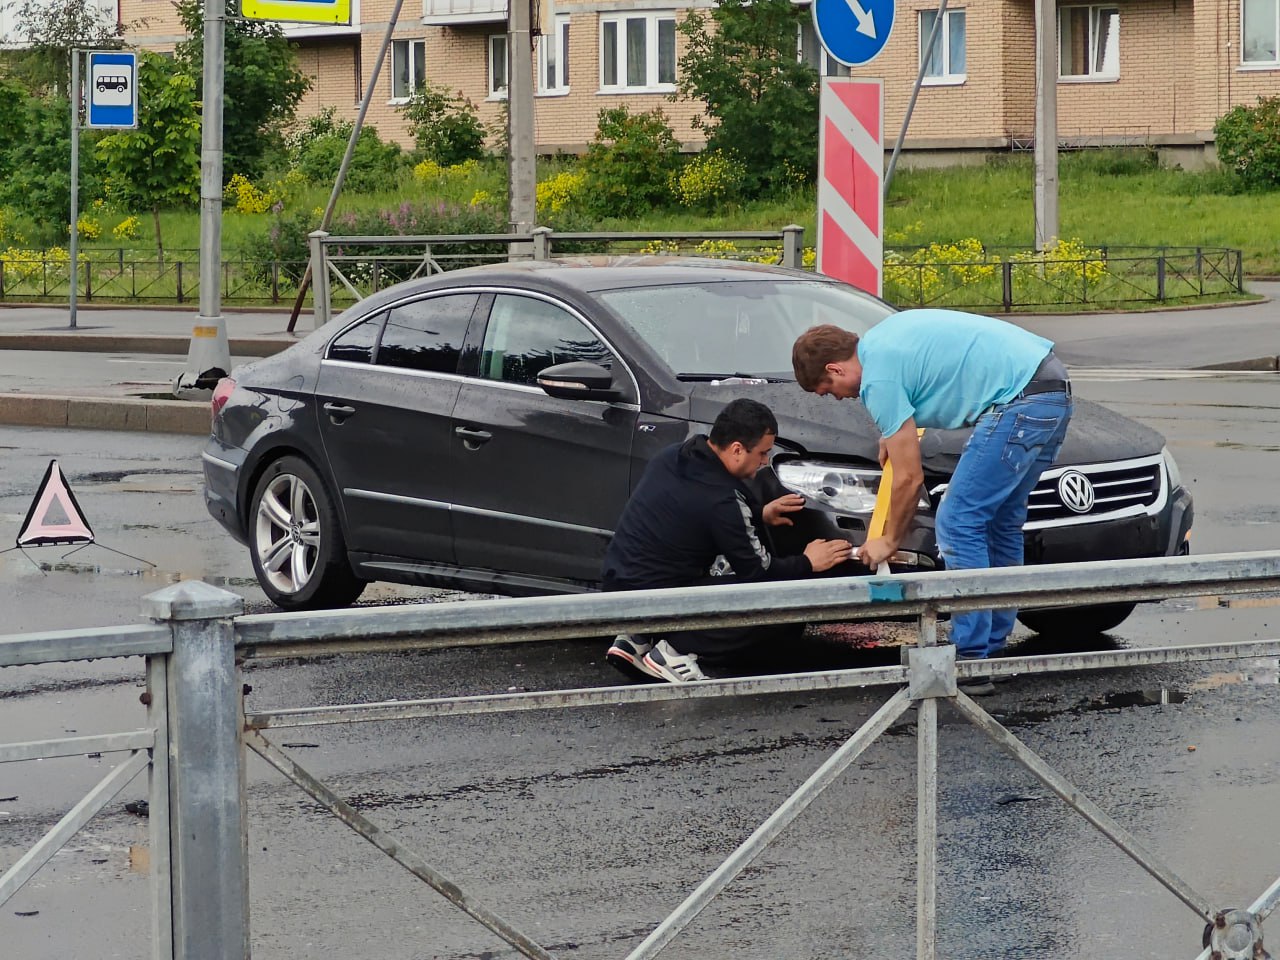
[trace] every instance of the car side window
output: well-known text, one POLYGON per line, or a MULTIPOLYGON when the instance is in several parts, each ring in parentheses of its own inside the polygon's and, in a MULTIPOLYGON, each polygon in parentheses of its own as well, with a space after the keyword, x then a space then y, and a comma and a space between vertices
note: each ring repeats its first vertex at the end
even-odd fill
POLYGON ((371 363, 375 346, 386 314, 380 313, 348 329, 338 336, 329 347, 328 359, 359 363, 371 363))
POLYGON ((382 366, 441 373, 456 373, 468 324, 479 295, 468 293, 427 298, 402 305, 391 310, 377 352, 376 363, 382 366))
POLYGON ((528 297, 500 294, 495 297, 482 348, 479 374, 482 378, 520 384, 535 385, 538 374, 548 366, 573 361, 588 361, 612 370, 614 359, 607 346, 573 315, 552 303, 528 297))

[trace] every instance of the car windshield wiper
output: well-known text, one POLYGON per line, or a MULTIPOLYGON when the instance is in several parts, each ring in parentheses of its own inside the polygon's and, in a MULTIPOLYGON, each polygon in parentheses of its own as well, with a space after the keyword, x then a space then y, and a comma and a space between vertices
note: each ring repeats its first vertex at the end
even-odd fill
POLYGON ((739 372, 733 373, 698 372, 681 372, 676 374, 677 379, 684 382, 701 382, 730 379, 732 378, 765 380, 772 383, 785 382, 783 378, 761 374, 755 374, 739 372))

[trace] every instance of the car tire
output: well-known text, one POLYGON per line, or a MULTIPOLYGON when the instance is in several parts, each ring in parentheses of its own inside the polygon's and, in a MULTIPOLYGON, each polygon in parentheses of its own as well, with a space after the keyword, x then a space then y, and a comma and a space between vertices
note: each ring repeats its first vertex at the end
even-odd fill
POLYGON ((1076 636, 1098 634, 1111 630, 1125 620, 1135 608, 1136 603, 1112 603, 1069 608, 1029 610, 1018 613, 1018 618, 1025 626, 1045 637, 1076 636))
POLYGON ((335 507, 319 474, 308 462, 296 456, 284 456, 269 465, 258 480, 250 505, 247 533, 254 570, 261 587, 271 601, 286 611, 345 607, 358 598, 366 584, 352 573, 346 553, 346 546, 335 507))

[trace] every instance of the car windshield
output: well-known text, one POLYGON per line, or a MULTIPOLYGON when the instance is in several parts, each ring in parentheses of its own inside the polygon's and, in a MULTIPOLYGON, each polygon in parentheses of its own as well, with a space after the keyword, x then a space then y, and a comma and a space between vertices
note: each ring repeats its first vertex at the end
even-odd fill
POLYGON ((737 375, 791 378, 790 351, 797 336, 813 325, 831 323, 861 335, 894 310, 889 305, 835 282, 768 279, 629 288, 604 291, 597 294, 675 373, 686 379, 737 375))

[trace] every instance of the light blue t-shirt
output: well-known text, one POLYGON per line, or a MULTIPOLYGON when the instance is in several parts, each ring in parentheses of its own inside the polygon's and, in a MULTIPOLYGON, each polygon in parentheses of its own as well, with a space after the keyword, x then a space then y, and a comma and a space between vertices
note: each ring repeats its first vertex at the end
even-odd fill
POLYGON ((915 309, 893 314, 876 324, 860 340, 856 352, 863 369, 860 397, 884 437, 892 436, 913 416, 918 428, 953 429, 972 424, 991 405, 1010 401, 1024 388, 1054 343, 1008 322, 964 312, 938 309, 915 309))

